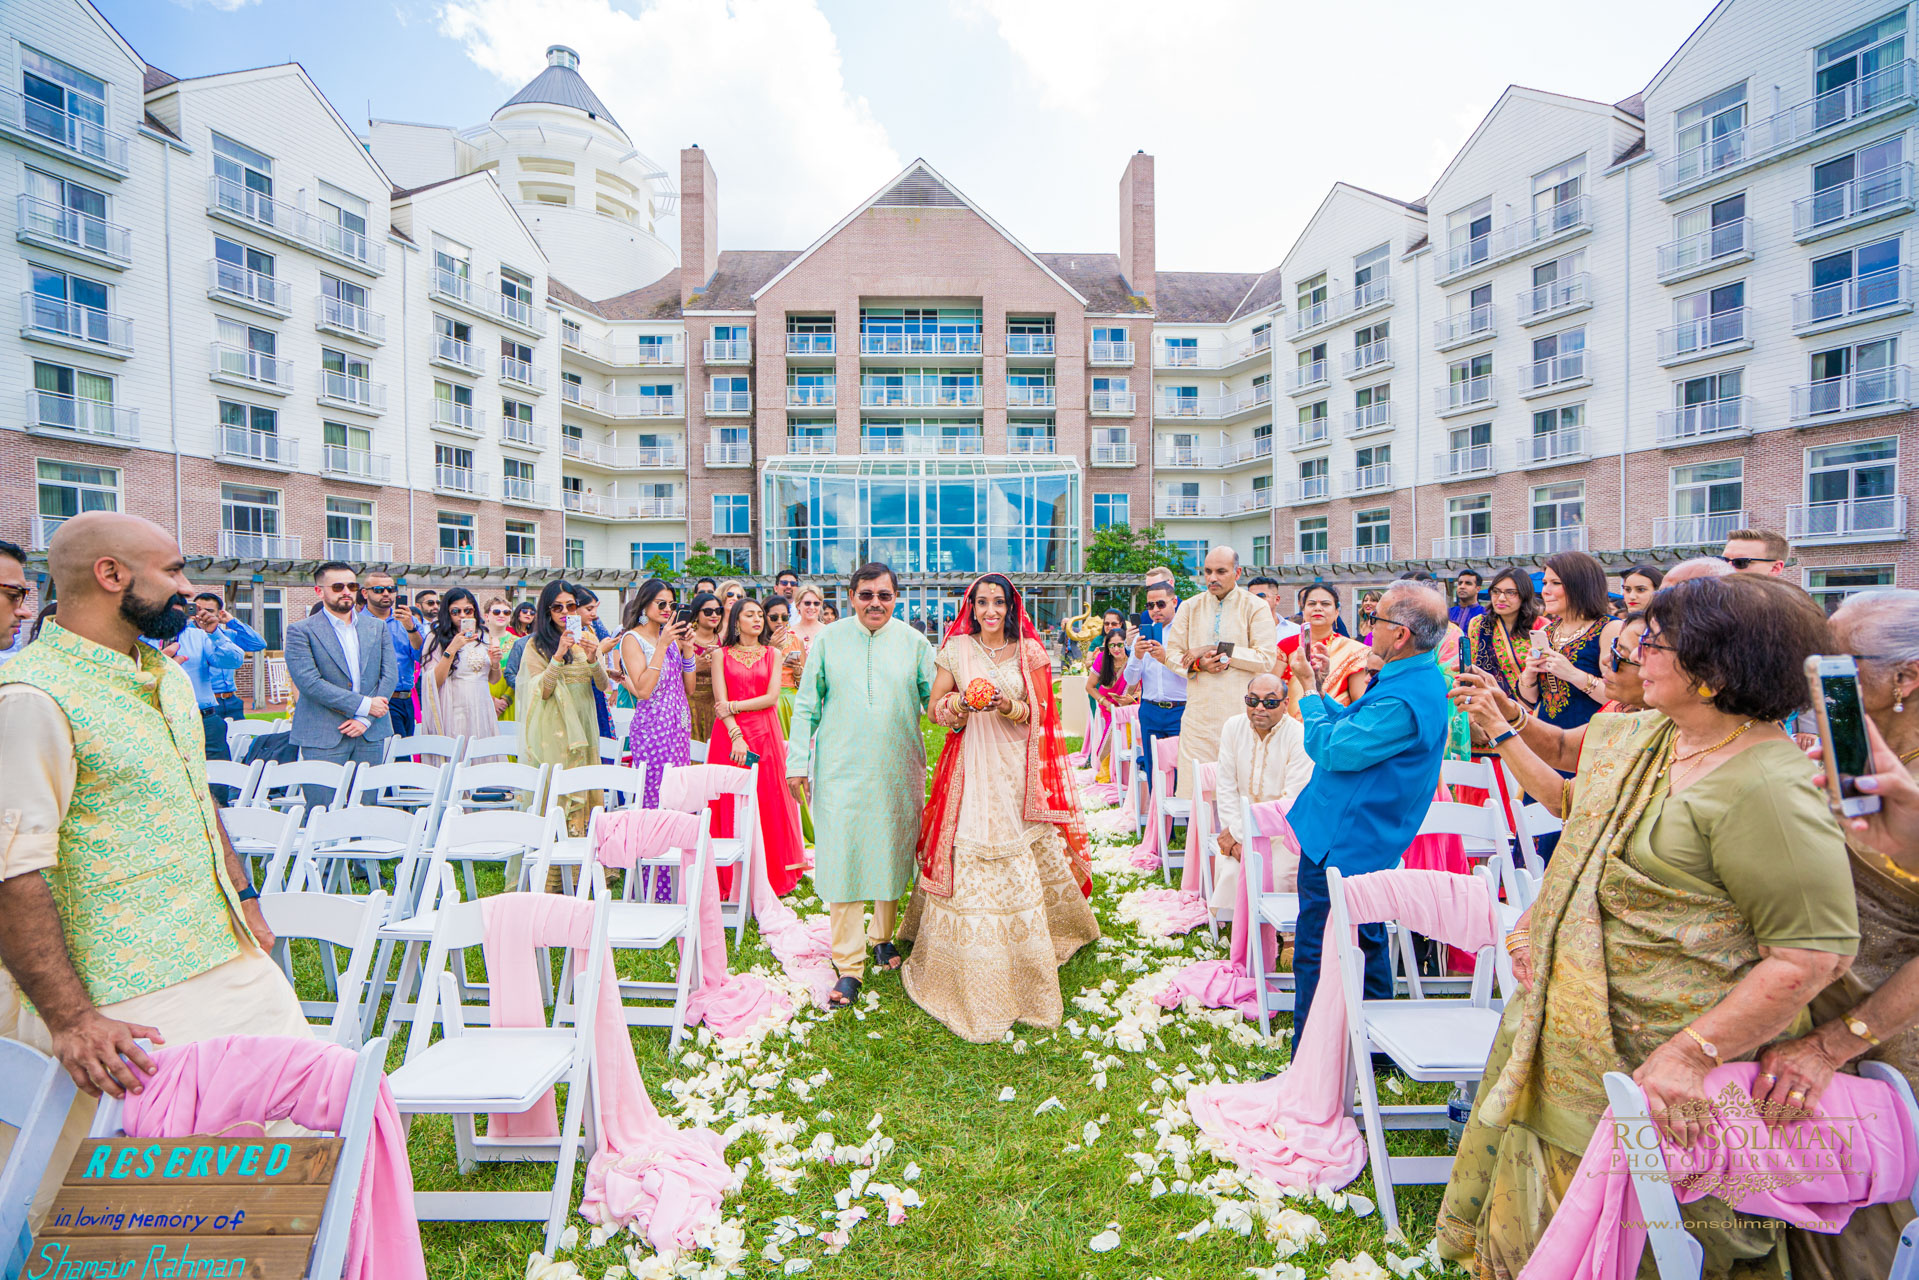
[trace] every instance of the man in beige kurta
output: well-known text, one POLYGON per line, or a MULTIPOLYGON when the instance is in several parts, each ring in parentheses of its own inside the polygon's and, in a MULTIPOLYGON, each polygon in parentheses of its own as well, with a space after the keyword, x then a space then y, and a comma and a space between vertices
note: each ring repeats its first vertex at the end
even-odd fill
POLYGON ((1240 570, 1236 551, 1222 545, 1209 551, 1202 570, 1206 591, 1181 603, 1163 638, 1163 663, 1187 677, 1187 704, 1180 726, 1177 796, 1192 796, 1199 764, 1217 760, 1221 731, 1226 719, 1244 712, 1243 696, 1254 676, 1270 672, 1278 639, 1273 616, 1267 604, 1238 586, 1240 570), (1230 656, 1220 653, 1220 646, 1227 641, 1233 646, 1230 656))

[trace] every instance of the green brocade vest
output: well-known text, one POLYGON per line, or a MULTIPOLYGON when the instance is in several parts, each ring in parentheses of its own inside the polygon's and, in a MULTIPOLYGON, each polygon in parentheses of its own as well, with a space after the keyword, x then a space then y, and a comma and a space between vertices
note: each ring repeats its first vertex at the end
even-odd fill
POLYGON ((203 725, 190 681, 175 662, 142 644, 138 668, 128 657, 65 630, 49 618, 38 638, 0 670, 0 684, 28 684, 48 694, 64 713, 72 733, 75 768, 74 791, 58 833, 58 865, 46 870, 73 963, 97 1007, 156 992, 204 972, 239 955, 233 921, 238 918, 238 899, 226 876, 217 815, 206 782, 203 725))

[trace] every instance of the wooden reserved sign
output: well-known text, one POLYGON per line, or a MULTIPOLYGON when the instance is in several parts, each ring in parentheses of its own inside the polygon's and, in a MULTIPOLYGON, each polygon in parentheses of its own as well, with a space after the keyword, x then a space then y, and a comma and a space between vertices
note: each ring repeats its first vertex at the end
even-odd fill
POLYGON ((83 1143, 21 1274, 22 1280, 191 1280, 241 1276, 248 1280, 301 1280, 342 1147, 340 1138, 284 1138, 200 1136, 163 1140, 121 1138, 83 1143))

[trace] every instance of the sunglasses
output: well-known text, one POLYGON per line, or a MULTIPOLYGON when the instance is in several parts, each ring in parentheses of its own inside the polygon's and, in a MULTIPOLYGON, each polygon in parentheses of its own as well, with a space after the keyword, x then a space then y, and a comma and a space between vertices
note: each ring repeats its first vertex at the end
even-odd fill
POLYGON ((1613 640, 1610 650, 1610 655, 1612 663, 1615 669, 1627 666, 1637 667, 1641 665, 1639 659, 1635 656, 1629 656, 1620 646, 1618 640, 1613 640))
POLYGON ((1150 610, 1155 611, 1172 607, 1171 601, 1149 601, 1146 607, 1150 610))
POLYGON ((395 585, 379 586, 373 586, 369 585, 365 589, 368 593, 389 594, 395 593, 396 589, 395 585))
POLYGON ((330 584, 326 589, 330 591, 339 592, 352 592, 360 590, 358 582, 347 582, 330 584))
POLYGON ((573 603, 564 603, 556 602, 550 606, 550 611, 571 613, 575 611, 578 606, 573 603))
POLYGON ((862 603, 889 603, 896 599, 896 593, 889 591, 880 592, 874 591, 860 591, 855 598, 862 603))
POLYGON ((1243 698, 1245 705, 1250 708, 1264 707, 1269 710, 1277 709, 1284 705, 1285 698, 1276 696, 1269 696, 1264 698, 1248 695, 1243 698))
POLYGON ((720 607, 712 606, 700 608, 699 613, 703 616, 719 616, 723 611, 720 607))
POLYGON ((509 616, 509 611, 505 609, 492 609, 488 611, 489 616, 509 616))
POLYGON ((1737 571, 1744 571, 1754 564, 1769 564, 1780 563, 1779 558, 1761 557, 1719 557, 1737 571))

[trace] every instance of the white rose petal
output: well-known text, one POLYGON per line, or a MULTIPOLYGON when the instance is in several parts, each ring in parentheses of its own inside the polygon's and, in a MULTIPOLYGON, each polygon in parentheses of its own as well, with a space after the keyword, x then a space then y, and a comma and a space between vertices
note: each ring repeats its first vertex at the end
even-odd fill
POLYGON ((1015 1100, 1016 1096, 1016 1090, 1011 1086, 1002 1087, 997 1099, 1002 1102, 1009 1102, 1015 1100))
POLYGON ((786 1261, 784 1265, 784 1274, 791 1275, 800 1273, 809 1270, 813 1265, 811 1259, 799 1258, 794 1258, 786 1261))
POLYGON ((1056 1097, 1049 1097, 1036 1108, 1034 1113, 1036 1117, 1052 1110, 1063 1110, 1063 1103, 1056 1097))
POLYGON ((1122 1241, 1118 1230, 1109 1228, 1092 1238, 1088 1246, 1091 1251, 1099 1253, 1108 1252, 1118 1247, 1122 1241))
POLYGON ((1083 1144, 1089 1146, 1096 1142, 1101 1135, 1101 1129, 1097 1123, 1089 1121, 1082 1127, 1083 1144))

